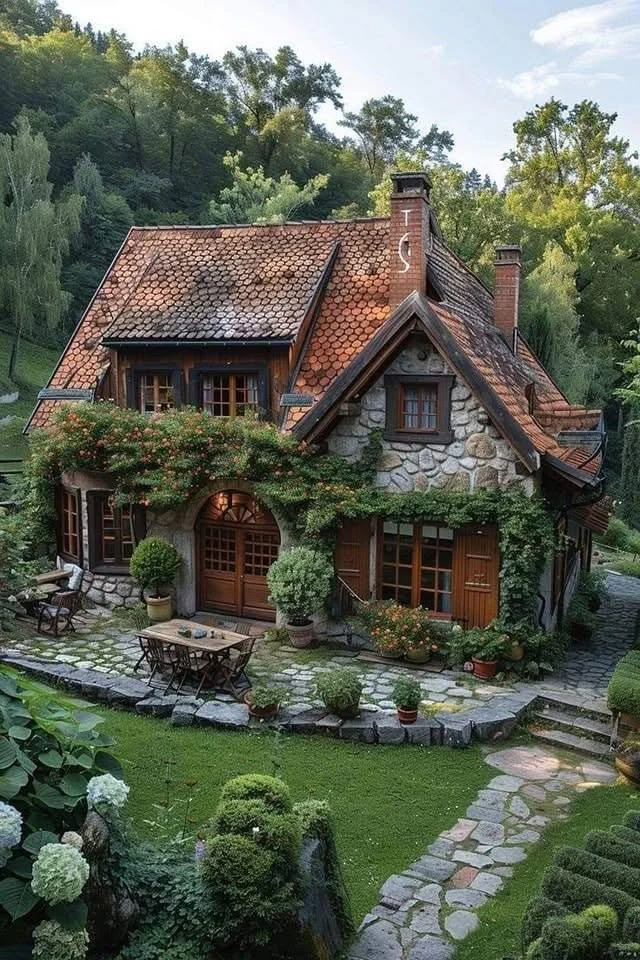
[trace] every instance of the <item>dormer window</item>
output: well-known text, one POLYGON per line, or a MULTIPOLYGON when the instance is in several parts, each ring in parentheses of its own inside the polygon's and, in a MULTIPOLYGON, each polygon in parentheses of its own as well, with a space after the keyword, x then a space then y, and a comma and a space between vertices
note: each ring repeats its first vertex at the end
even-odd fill
POLYGON ((258 375, 253 373, 206 373, 201 376, 201 405, 203 410, 217 417, 233 417, 242 416, 249 412, 258 413, 258 375))
POLYGON ((144 413, 162 412, 175 408, 175 397, 172 373, 143 373, 139 379, 139 400, 140 410, 144 413))
POLYGON ((409 375, 388 375, 384 377, 386 396, 386 419, 385 438, 401 442, 440 443, 449 443, 453 439, 450 424, 450 398, 454 377, 449 375, 437 376, 409 375))

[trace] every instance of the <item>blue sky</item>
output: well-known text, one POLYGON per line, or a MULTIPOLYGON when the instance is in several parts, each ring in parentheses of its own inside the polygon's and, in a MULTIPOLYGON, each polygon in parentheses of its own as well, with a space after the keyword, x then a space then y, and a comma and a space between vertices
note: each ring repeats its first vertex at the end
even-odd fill
MULTIPOLYGON (((633 147, 640 148, 640 0, 610 0, 589 4, 551 0, 406 0, 402 3, 373 0, 178 0, 59 0, 62 8, 83 24, 90 20, 96 29, 113 26, 127 34, 137 47, 147 42, 162 45, 183 38, 189 48, 216 58, 235 45, 260 46, 272 54, 279 45, 290 44, 305 62, 331 62, 341 77, 346 109, 357 109, 364 99, 389 93, 401 97, 426 128, 433 122, 452 130, 456 143, 453 158, 502 180, 504 169, 499 157, 513 143, 512 122, 527 110, 553 95, 570 104, 586 97, 597 100, 605 110, 620 114, 615 132, 630 139, 633 147)), ((325 109, 320 118, 337 131, 334 109, 325 109)))

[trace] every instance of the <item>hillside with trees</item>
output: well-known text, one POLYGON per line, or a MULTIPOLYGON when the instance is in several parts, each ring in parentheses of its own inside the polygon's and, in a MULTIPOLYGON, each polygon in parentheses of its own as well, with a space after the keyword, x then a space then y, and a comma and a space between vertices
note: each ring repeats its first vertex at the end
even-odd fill
MULTIPOLYGON (((640 289, 640 171, 635 150, 615 132, 616 117, 588 99, 568 106, 553 98, 513 122, 513 145, 505 156, 505 187, 450 160, 456 133, 433 125, 425 129, 393 94, 366 100, 358 111, 344 112, 341 81, 331 63, 304 64, 290 46, 271 53, 242 46, 215 60, 188 49, 178 38, 171 47, 136 50, 116 25, 106 34, 73 22, 53 0, 0 0, 0 75, 4 80, 0 109, 0 182, 5 200, 0 212, 0 327, 12 336, 12 348, 0 375, 20 382, 20 339, 33 337, 54 347, 65 342, 131 225, 339 218, 386 213, 391 169, 428 168, 434 183, 433 202, 447 243, 490 284, 495 243, 521 242, 525 250, 521 322, 524 333, 571 400, 605 406, 611 434, 609 457, 615 478, 622 460, 623 422, 634 406, 618 394, 626 378, 621 366, 637 336, 640 289), (338 112, 338 135, 319 122, 318 110, 328 104, 338 112)), ((638 485, 637 438, 632 427, 633 447, 625 459, 636 473, 622 485, 638 485)))

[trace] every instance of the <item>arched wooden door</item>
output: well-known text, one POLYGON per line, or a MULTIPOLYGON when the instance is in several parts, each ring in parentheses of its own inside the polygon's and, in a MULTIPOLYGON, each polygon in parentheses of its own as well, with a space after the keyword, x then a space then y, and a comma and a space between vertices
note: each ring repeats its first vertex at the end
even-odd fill
POLYGON ((280 539, 278 527, 272 515, 258 503, 252 495, 238 491, 229 490, 215 493, 202 508, 197 523, 199 602, 200 608, 237 616, 254 617, 267 620, 275 620, 275 609, 268 601, 266 574, 272 562, 277 558, 280 539))

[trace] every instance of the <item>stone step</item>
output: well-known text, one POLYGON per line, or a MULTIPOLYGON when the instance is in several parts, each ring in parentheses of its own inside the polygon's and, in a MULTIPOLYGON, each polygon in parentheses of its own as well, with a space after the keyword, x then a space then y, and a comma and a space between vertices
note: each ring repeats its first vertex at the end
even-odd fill
POLYGON ((610 719, 611 714, 604 700, 586 697, 567 691, 541 691, 538 695, 538 704, 545 708, 549 707, 561 711, 580 714, 598 720, 605 721, 610 719))
POLYGON ((536 738, 554 746, 569 749, 582 754, 604 760, 612 760, 612 755, 607 745, 593 739, 577 736, 560 730, 531 727, 530 732, 536 738))
POLYGON ((611 718, 605 721, 548 707, 544 707, 534 713, 534 718, 541 720, 561 730, 579 735, 583 735, 606 744, 610 742, 612 730, 611 718))

